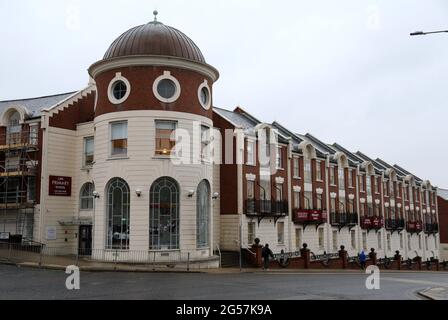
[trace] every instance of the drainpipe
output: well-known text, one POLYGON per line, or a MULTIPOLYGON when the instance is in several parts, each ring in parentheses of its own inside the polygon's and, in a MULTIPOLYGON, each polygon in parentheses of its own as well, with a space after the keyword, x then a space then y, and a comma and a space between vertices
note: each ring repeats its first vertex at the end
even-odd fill
POLYGON ((42 111, 41 125, 42 133, 42 146, 41 169, 40 194, 40 202, 39 223, 38 242, 44 243, 44 228, 45 221, 44 216, 46 213, 46 196, 48 181, 47 167, 48 149, 48 129, 49 125, 48 112, 46 111, 42 111))
POLYGON ((360 204, 359 206, 360 201, 359 182, 360 166, 358 163, 358 165, 354 171, 355 175, 355 186, 356 190, 355 194, 356 198, 356 207, 358 219, 357 229, 358 229, 358 251, 359 253, 362 249, 363 251, 362 244, 362 229, 360 225, 360 218, 361 220, 360 211, 360 204))
POLYGON ((324 172, 325 180, 325 184, 326 202, 327 220, 326 224, 327 228, 327 239, 326 252, 330 252, 331 244, 330 240, 330 236, 332 236, 332 231, 330 217, 330 209, 329 188, 329 173, 330 159, 330 155, 327 155, 325 162, 325 174, 324 172))

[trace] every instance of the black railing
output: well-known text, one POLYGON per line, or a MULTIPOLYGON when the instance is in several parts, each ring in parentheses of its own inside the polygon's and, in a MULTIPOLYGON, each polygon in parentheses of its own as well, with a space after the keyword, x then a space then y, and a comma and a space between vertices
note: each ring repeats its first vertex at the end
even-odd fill
POLYGON ((403 230, 405 227, 405 223, 404 219, 398 219, 388 218, 390 219, 386 219, 385 223, 386 229, 391 230, 403 230))
POLYGON ((358 224, 358 217, 357 213, 349 213, 346 212, 342 213, 332 213, 330 214, 331 218, 331 224, 335 226, 343 226, 354 225, 358 224))
POLYGON ((250 215, 287 215, 288 211, 288 201, 263 200, 251 199, 247 199, 245 207, 245 214, 250 215))
POLYGON ((426 223, 425 226, 425 233, 431 234, 432 233, 438 233, 438 223, 426 223))

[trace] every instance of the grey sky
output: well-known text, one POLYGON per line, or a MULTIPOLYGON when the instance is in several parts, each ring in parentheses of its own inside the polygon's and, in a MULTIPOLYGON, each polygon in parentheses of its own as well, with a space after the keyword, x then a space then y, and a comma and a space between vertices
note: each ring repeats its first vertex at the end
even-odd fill
POLYGON ((276 120, 292 130, 301 133, 310 132, 327 143, 337 142, 353 151, 360 150, 371 157, 380 157, 392 164, 397 164, 440 187, 448 187, 447 115, 448 89, 448 34, 409 37, 411 31, 448 29, 448 2, 443 0, 417 1, 413 0, 293 1, 243 1, 239 0, 211 1, 142 1, 130 0, 100 1, 0 0, 0 37, 2 41, 1 60, 0 100, 47 95, 81 89, 88 82, 87 67, 101 58, 113 40, 129 28, 153 20, 152 11, 158 9, 160 21, 184 31, 200 47, 208 62, 220 70, 221 77, 214 89, 214 105, 231 109, 239 105, 262 121, 271 122, 276 120))

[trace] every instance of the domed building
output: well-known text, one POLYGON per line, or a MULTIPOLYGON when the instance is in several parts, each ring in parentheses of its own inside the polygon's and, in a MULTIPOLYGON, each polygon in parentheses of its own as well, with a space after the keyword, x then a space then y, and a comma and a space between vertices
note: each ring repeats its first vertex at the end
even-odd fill
POLYGON ((103 58, 88 68, 90 79, 87 87, 79 91, 30 99, 0 101, 0 250, 4 242, 35 247, 49 255, 69 255, 104 261, 187 265, 201 268, 218 267, 219 263, 238 266, 241 249, 248 263, 259 266, 261 261, 259 243, 268 243, 275 254, 286 253, 288 257, 299 259, 304 246, 315 254, 312 262, 337 256, 342 245, 352 257, 373 247, 380 258, 394 256, 398 250, 403 258, 438 258, 440 243, 436 197, 437 188, 397 165, 390 165, 379 158, 373 159, 360 152, 353 153, 336 143, 330 145, 309 134, 297 134, 276 122, 265 124, 238 106, 233 112, 213 105, 213 87, 219 76, 218 70, 207 63, 198 46, 182 32, 158 21, 156 11, 154 21, 132 28, 121 35, 110 45, 103 58))

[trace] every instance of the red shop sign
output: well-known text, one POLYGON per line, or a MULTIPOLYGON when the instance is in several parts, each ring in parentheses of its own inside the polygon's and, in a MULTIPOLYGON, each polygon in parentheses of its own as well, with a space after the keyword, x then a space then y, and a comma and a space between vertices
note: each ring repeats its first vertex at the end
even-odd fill
POLYGON ((70 177, 54 176, 50 176, 49 179, 49 195, 52 196, 58 196, 69 197, 71 196, 72 178, 70 177))

